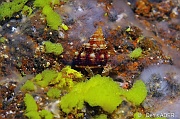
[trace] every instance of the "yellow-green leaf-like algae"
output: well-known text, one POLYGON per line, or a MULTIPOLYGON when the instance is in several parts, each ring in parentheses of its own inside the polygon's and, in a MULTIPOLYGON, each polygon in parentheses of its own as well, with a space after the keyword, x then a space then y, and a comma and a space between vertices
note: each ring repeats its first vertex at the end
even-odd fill
POLYGON ((58 30, 58 27, 61 26, 62 22, 62 20, 59 14, 54 11, 53 10, 49 5, 46 5, 43 9, 42 13, 45 15, 46 15, 47 24, 54 30, 58 30))
POLYGON ((35 86, 32 81, 28 80, 27 80, 23 86, 22 85, 21 90, 32 91, 34 91, 35 90, 35 86))
POLYGON ((107 115, 103 114, 102 114, 95 116, 95 118, 93 119, 107 119, 107 115))
POLYGON ((129 101, 130 101, 136 105, 139 105, 145 98, 147 94, 147 91, 145 85, 141 80, 137 80, 134 84, 133 88, 129 90, 124 89, 120 88, 118 84, 109 77, 103 77, 99 75, 97 75, 89 79, 88 81, 79 83, 73 87, 73 88, 68 94, 63 97, 62 97, 60 105, 62 109, 65 113, 69 113, 74 109, 72 108, 82 109, 83 107, 84 102, 86 102, 91 106, 98 106, 102 107, 103 110, 108 112, 111 113, 116 109, 118 105, 120 105, 124 98, 125 98, 129 101))
POLYGON ((68 76, 68 78, 82 78, 83 76, 83 74, 73 69, 69 66, 67 66, 60 71, 68 76))
POLYGON ((111 113, 116 109, 119 104, 121 104, 122 100, 119 95, 119 91, 120 89, 119 85, 110 78, 108 77, 102 77, 99 75, 97 75, 93 77, 88 81, 87 82, 84 88, 85 88, 84 91, 85 92, 84 97, 84 101, 88 102, 90 106, 101 106, 103 109, 104 110, 110 113, 111 113))
POLYGON ((41 119, 41 118, 38 112, 36 111, 31 111, 27 113, 24 115, 28 117, 28 119, 41 119))
POLYGON ((32 9, 32 8, 26 5, 25 5, 22 10, 21 13, 24 15, 30 16, 31 15, 33 10, 32 9))
POLYGON ((20 9, 21 11, 23 7, 28 0, 14 0, 11 2, 3 2, 0 6, 0 21, 6 18, 8 18, 12 17, 13 14, 20 11, 20 9))
POLYGON ((39 112, 39 115, 44 119, 53 119, 53 114, 50 112, 46 110, 43 110, 39 112))
POLYGON ((25 104, 26 108, 26 112, 37 111, 38 109, 36 102, 32 96, 30 94, 26 93, 24 99, 25 104))
POLYGON ((44 87, 48 86, 48 85, 51 81, 52 79, 56 78, 58 74, 57 73, 57 72, 53 70, 47 70, 49 69, 45 70, 41 73, 37 75, 36 76, 34 79, 38 85, 42 86, 40 87, 44 87))
POLYGON ((141 48, 137 48, 131 52, 129 56, 131 57, 129 58, 135 59, 139 58, 142 54, 142 49, 141 48))
POLYGON ((48 90, 47 95, 48 97, 53 98, 59 98, 60 96, 61 91, 59 89, 55 88, 52 88, 48 90))
POLYGON ((134 84, 132 88, 129 90, 124 90, 123 96, 124 95, 127 99, 127 100, 132 102, 136 105, 141 105, 139 104, 143 102, 142 101, 146 98, 147 94, 147 90, 145 85, 143 81, 141 80, 137 80, 134 84))
POLYGON ((42 87, 45 87, 49 85, 52 85, 59 89, 64 87, 71 88, 74 86, 74 81, 72 80, 77 79, 82 79, 83 75, 79 72, 73 69, 72 70, 70 66, 68 66, 64 67, 61 71, 62 72, 55 72, 57 71, 47 69, 45 70, 41 73, 36 75, 34 79, 35 83, 42 87))
POLYGON ((50 25, 50 28, 54 30, 58 30, 58 27, 60 27, 65 30, 68 30, 68 26, 62 23, 62 20, 60 14, 59 14, 53 10, 53 5, 59 5, 60 3, 60 1, 58 0, 35 0, 34 2, 34 6, 37 7, 39 7, 43 9, 42 12, 46 17, 46 20, 49 27, 50 25))
POLYGON ((88 102, 91 106, 100 106, 106 111, 110 113, 113 112, 122 101, 122 100, 119 95, 119 85, 112 80, 111 78, 107 77, 102 77, 99 75, 97 75, 93 77, 88 81, 86 82, 79 83, 73 88, 71 92, 63 97, 62 98, 61 103, 61 107, 64 112, 68 113, 75 107, 79 109, 82 109, 84 101, 88 102))
POLYGON ((42 111, 38 112, 38 107, 35 100, 34 99, 30 94, 26 93, 24 98, 25 106, 26 106, 25 115, 26 117, 27 115, 28 119, 43 119, 41 118, 46 119, 53 119, 53 114, 47 110, 40 110, 42 111))
POLYGON ((72 70, 70 66, 67 66, 65 67, 60 71, 62 72, 58 72, 58 76, 52 80, 51 79, 50 85, 53 85, 57 87, 58 88, 65 88, 66 86, 66 89, 71 89, 74 85, 75 82, 72 80, 78 79, 82 79, 83 75, 79 72, 73 69, 72 70))
POLYGON ((43 43, 45 47, 45 53, 53 53, 55 55, 59 55, 63 52, 63 48, 61 44, 59 43, 53 43, 49 41, 44 41, 43 43))
POLYGON ((61 24, 61 28, 63 28, 66 32, 68 30, 68 26, 63 23, 61 24))

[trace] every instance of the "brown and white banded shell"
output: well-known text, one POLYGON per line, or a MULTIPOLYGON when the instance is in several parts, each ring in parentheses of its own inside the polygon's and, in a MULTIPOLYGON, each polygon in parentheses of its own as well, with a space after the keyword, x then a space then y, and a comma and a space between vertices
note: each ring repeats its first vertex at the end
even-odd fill
POLYGON ((103 32, 101 27, 98 27, 98 28, 90 38, 89 42, 83 44, 79 51, 76 51, 75 54, 73 61, 73 65, 77 68, 87 68, 85 67, 94 68, 100 68, 106 65, 108 59, 110 55, 109 54, 107 50, 107 48, 104 36, 103 37, 103 32))

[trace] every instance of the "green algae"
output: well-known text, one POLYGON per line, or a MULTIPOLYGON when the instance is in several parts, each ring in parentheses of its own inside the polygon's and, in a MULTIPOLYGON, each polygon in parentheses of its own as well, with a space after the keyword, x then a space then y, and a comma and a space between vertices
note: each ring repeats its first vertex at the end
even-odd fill
POLYGON ((134 84, 132 88, 129 90, 123 90, 123 95, 128 99, 126 100, 130 101, 136 105, 140 105, 146 97, 147 96, 147 92, 146 87, 143 81, 139 80, 137 80, 134 84))
POLYGON ((25 104, 26 108, 26 114, 28 112, 35 111, 35 113, 38 109, 36 102, 32 96, 30 94, 26 93, 24 99, 25 104))
POLYGON ((45 47, 45 53, 53 53, 55 55, 59 55, 63 52, 63 48, 61 44, 59 43, 53 43, 49 41, 44 41, 43 43, 45 47))
POLYGON ((38 107, 35 100, 34 99, 30 94, 26 93, 24 98, 24 102, 26 107, 25 112, 25 116, 29 118, 27 119, 43 119, 41 118, 48 119, 53 119, 53 114, 47 110, 40 110, 42 111, 38 112, 38 107))
POLYGON ((62 20, 59 14, 54 11, 53 10, 49 5, 48 5, 44 6, 44 7, 42 11, 42 13, 46 16, 46 20, 49 27, 50 25, 51 29, 56 30, 58 30, 58 27, 61 26, 62 22, 62 20))
POLYGON ((85 82, 79 83, 75 86, 74 87, 71 92, 63 97, 60 104, 63 111, 67 113, 68 113, 75 107, 78 109, 82 109, 83 107, 84 101, 88 102, 91 106, 101 106, 105 111, 110 112, 110 113, 114 111, 119 104, 120 104, 122 100, 119 96, 118 94, 119 88, 118 84, 114 83, 116 82, 111 81, 111 79, 107 77, 101 77, 100 75, 96 75, 96 76, 91 78, 89 81, 85 82))
MULTIPOLYGON (((67 114, 74 110, 75 109, 83 109, 84 105, 84 102, 87 102, 90 106, 94 107, 99 106, 105 111, 109 113, 111 113, 116 110, 123 100, 129 101, 133 104, 137 106, 141 104, 146 97, 147 93, 146 87, 144 83, 140 80, 137 80, 134 84, 132 88, 128 90, 126 89, 121 88, 118 83, 114 82, 112 78, 99 75, 96 75, 90 78, 89 80, 82 82, 84 80, 81 80, 79 83, 73 80, 77 78, 83 79, 83 75, 79 72, 73 69, 72 70, 70 66, 66 66, 59 72, 57 72, 53 70, 48 70, 50 69, 45 70, 41 73, 36 75, 34 79, 33 77, 34 84, 38 84, 42 87, 49 87, 49 92, 48 90, 47 95, 49 98, 56 99, 60 98, 61 89, 64 90, 69 91, 69 93, 62 97, 61 96, 60 106, 63 112, 67 113, 67 114)), ((28 109, 29 107, 27 109, 27 110, 34 111, 36 114, 35 110, 28 109)), ((31 112, 29 117, 31 117, 31 113, 34 113, 32 112, 31 112)), ((103 118, 105 117, 104 115, 103 118)))
POLYGON ((35 89, 35 86, 33 82, 29 80, 27 80, 23 86, 22 85, 21 90, 32 91, 36 90, 35 89))
POLYGON ((73 87, 75 83, 76 82, 72 80, 78 79, 82 79, 83 77, 83 75, 79 72, 73 69, 72 70, 70 66, 67 66, 65 67, 59 72, 57 72, 53 70, 47 69, 43 71, 43 72, 36 75, 33 79, 35 83, 36 84, 42 87, 48 87, 46 86, 51 85, 59 89, 64 88, 69 89, 73 87))
POLYGON ((39 112, 39 115, 44 119, 53 119, 53 117, 54 117, 52 113, 46 110, 43 110, 39 112))
POLYGON ((49 69, 45 70, 41 73, 37 75, 36 76, 34 79, 36 82, 36 84, 41 85, 39 86, 44 87, 48 86, 48 85, 51 81, 52 79, 56 78, 58 74, 57 73, 57 72, 53 70, 47 70, 49 69))
POLYGON ((14 0, 11 2, 3 2, 0 6, 0 21, 6 19, 4 18, 8 18, 12 17, 13 14, 22 10, 25 4, 28 0, 14 0))
POLYGON ((59 14, 53 10, 53 6, 55 5, 59 5, 60 3, 60 1, 58 0, 43 0, 45 1, 39 0, 35 0, 34 2, 34 6, 37 7, 43 8, 42 9, 42 13, 46 16, 46 20, 49 27, 50 25, 50 28, 54 30, 58 30, 59 26, 60 27, 65 30, 68 30, 67 24, 66 26, 63 22, 62 24, 62 19, 60 15, 61 14, 59 14))
POLYGON ((101 114, 97 116, 96 115, 94 119, 107 119, 107 115, 103 114, 101 114))
POLYGON ((31 16, 29 15, 31 15, 33 10, 32 9, 32 8, 26 5, 25 5, 22 10, 23 11, 21 11, 23 15, 31 16))
POLYGON ((53 98, 59 98, 60 96, 61 91, 57 88, 52 88, 48 90, 47 95, 48 97, 53 98))
POLYGON ((85 84, 84 90, 85 94, 84 95, 84 101, 89 103, 90 106, 101 106, 103 109, 104 110, 110 113, 111 113, 116 109, 119 104, 121 104, 122 100, 119 95, 119 85, 112 80, 111 78, 107 77, 102 77, 99 75, 97 75, 93 77, 85 84))
POLYGON ((67 113, 69 113, 74 109, 72 108, 82 109, 83 107, 84 102, 86 102, 91 106, 98 106, 102 107, 102 109, 110 113, 111 113, 116 109, 118 105, 120 105, 123 100, 124 99, 120 97, 122 96, 125 97, 127 100, 132 102, 136 105, 139 105, 145 98, 147 94, 147 91, 144 83, 140 80, 136 81, 132 89, 128 90, 123 89, 119 87, 119 85, 110 78, 108 77, 101 77, 100 75, 96 75, 86 82, 83 82, 79 83, 73 87, 73 89, 68 94, 63 97, 62 97, 60 105, 63 111, 67 113))
POLYGON ((137 48, 134 50, 129 54, 130 58, 135 59, 139 58, 142 54, 142 49, 141 48, 137 48))
POLYGON ((28 119, 41 119, 41 118, 38 112, 36 111, 31 111, 27 113, 24 115, 28 117, 28 119))
POLYGON ((76 83, 72 80, 75 79, 82 79, 83 77, 83 75, 79 72, 73 69, 72 70, 70 66, 67 66, 65 67, 60 71, 62 72, 58 72, 58 76, 52 80, 51 79, 50 85, 53 85, 60 89, 62 88, 71 89, 75 84, 76 83))

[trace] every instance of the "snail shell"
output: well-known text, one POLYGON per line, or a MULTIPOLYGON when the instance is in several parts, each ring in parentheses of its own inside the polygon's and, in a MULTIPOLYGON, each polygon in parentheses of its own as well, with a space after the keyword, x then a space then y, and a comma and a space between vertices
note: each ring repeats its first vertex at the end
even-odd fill
POLYGON ((101 68, 106 65, 107 61, 109 57, 110 56, 108 50, 107 52, 107 48, 104 36, 103 37, 103 32, 101 27, 98 27, 98 28, 90 38, 89 42, 83 44, 79 51, 76 51, 75 54, 73 61, 73 65, 77 68, 86 68, 88 67, 92 69, 93 68, 101 68))

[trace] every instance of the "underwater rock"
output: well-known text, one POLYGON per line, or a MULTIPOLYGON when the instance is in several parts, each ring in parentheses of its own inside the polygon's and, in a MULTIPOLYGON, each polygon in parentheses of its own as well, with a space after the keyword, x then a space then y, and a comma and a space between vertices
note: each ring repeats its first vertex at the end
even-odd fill
POLYGON ((140 79, 142 79, 145 83, 147 87, 149 95, 152 95, 152 97, 157 97, 172 96, 179 92, 178 91, 179 87, 178 84, 180 84, 180 69, 176 68, 176 67, 171 65, 167 65, 163 64, 164 65, 156 66, 151 66, 143 71, 141 74, 140 79))
POLYGON ((176 118, 180 116, 179 115, 177 111, 180 107, 179 103, 180 87, 180 69, 172 65, 161 64, 163 65, 155 66, 151 66, 143 71, 140 77, 145 83, 148 91, 148 95, 146 98, 146 99, 143 104, 143 107, 146 109, 147 115, 152 114, 154 114, 155 118, 158 115, 162 115, 162 117, 168 117, 168 119, 178 119, 176 118))

